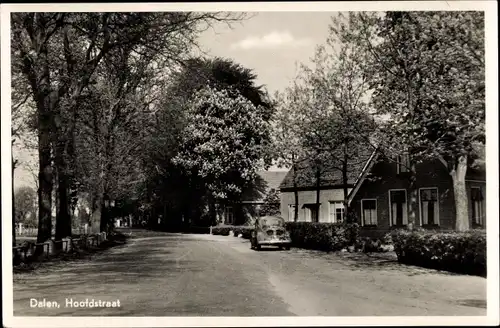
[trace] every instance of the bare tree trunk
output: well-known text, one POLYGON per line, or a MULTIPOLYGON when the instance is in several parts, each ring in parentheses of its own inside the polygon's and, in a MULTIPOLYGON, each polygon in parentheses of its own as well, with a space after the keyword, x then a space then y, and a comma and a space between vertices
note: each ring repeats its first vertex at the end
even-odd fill
POLYGON ((16 212, 15 203, 15 199, 14 180, 14 174, 16 163, 16 162, 12 156, 12 179, 11 183, 12 191, 12 245, 15 246, 16 244, 16 222, 15 218, 16 212))
POLYGON ((211 223, 211 225, 216 225, 217 221, 216 215, 215 202, 214 198, 211 196, 209 196, 209 215, 211 223))
POLYGON ((418 197, 418 191, 416 187, 416 168, 415 163, 412 162, 410 166, 409 186, 408 213, 408 224, 411 229, 417 225, 417 219, 418 197))
POLYGON ((343 148, 343 153, 342 172, 343 194, 344 202, 343 200, 344 206, 344 216, 343 220, 345 221, 348 217, 348 175, 347 177, 348 169, 348 162, 347 145, 348 144, 344 143, 343 148))
POLYGON ((93 233, 100 233, 101 217, 103 199, 102 195, 100 192, 96 192, 92 200, 92 211, 90 219, 90 232, 93 233))
POLYGON ((49 66, 47 55, 47 47, 45 44, 41 46, 40 55, 40 59, 44 64, 43 73, 39 85, 40 91, 37 96, 38 128, 38 144, 39 166, 39 173, 38 177, 39 183, 38 197, 39 209, 39 219, 37 240, 38 244, 44 242, 51 238, 52 232, 52 201, 53 179, 53 169, 51 163, 51 140, 50 136, 52 128, 51 123, 51 100, 49 66))
POLYGON ((469 229, 468 203, 467 196, 466 188, 465 179, 467 168, 467 156, 460 156, 454 168, 450 173, 453 183, 455 206, 456 210, 455 217, 456 218, 455 227, 457 231, 465 231, 469 229))
POLYGON ((298 191, 295 186, 294 191, 294 200, 295 204, 294 211, 294 222, 296 222, 298 221, 299 201, 298 191))
POLYGON ((294 222, 297 222, 298 220, 298 214, 299 208, 298 210, 299 202, 298 188, 297 179, 297 169, 295 161, 295 155, 292 155, 292 162, 294 163, 292 167, 293 173, 293 177, 294 197, 294 201, 295 205, 294 210, 294 222))
MULTIPOLYGON (((100 213, 101 215, 99 225, 100 232, 104 232, 108 233, 109 232, 110 222, 110 209, 109 204, 105 204, 105 200, 100 202, 100 206, 101 210, 100 213)), ((105 191, 103 199, 107 199, 107 194, 105 191)))
POLYGON ((320 206, 321 180, 320 181, 321 176, 321 172, 319 166, 316 170, 316 199, 314 216, 316 216, 313 218, 314 222, 319 222, 319 210, 320 206))
POLYGON ((63 147, 59 144, 56 152, 57 178, 58 207, 56 214, 56 224, 55 239, 60 240, 65 237, 71 236, 71 217, 69 211, 68 182, 68 178, 65 171, 65 165, 62 152, 63 147))

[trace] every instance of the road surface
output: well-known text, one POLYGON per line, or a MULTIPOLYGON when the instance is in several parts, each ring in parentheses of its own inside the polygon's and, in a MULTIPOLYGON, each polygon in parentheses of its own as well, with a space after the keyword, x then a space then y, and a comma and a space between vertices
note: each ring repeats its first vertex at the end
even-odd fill
POLYGON ((131 239, 126 245, 113 248, 95 256, 91 261, 78 261, 58 264, 51 268, 31 274, 16 275, 14 285, 14 316, 21 316, 237 316, 421 316, 486 315, 486 279, 480 277, 457 275, 402 265, 389 261, 373 262, 363 254, 357 261, 339 255, 296 249, 285 251, 265 250, 260 252, 251 250, 248 241, 227 236, 166 234, 162 236, 131 239), (89 307, 92 300, 103 303, 114 307, 89 307), (74 306, 87 300, 87 306, 74 306), (56 307, 47 307, 48 302, 56 307))

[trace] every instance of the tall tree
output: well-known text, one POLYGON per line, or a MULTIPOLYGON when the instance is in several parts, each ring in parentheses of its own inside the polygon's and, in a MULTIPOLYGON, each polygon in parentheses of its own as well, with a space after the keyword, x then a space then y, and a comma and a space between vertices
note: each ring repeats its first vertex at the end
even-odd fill
POLYGON ((349 13, 348 18, 349 25, 343 32, 347 40, 367 53, 367 68, 373 92, 372 101, 377 113, 386 116, 381 140, 382 148, 391 156, 409 154, 411 160, 409 164, 410 193, 409 206, 409 221, 416 224, 417 190, 415 184, 417 164, 421 161, 439 159, 448 170, 453 184, 456 209, 456 230, 468 230, 468 205, 465 189, 465 174, 475 152, 475 145, 485 143, 484 128, 484 17, 482 12, 444 12, 349 13))
POLYGON ((298 186, 299 182, 302 177, 300 168, 305 158, 302 140, 302 131, 301 126, 304 116, 304 101, 303 96, 305 91, 302 85, 298 84, 297 80, 293 85, 287 88, 282 93, 278 92, 275 94, 274 99, 276 110, 273 119, 273 137, 274 153, 277 159, 278 166, 291 168, 294 194, 294 222, 298 221, 299 205, 299 197, 298 186))
POLYGON ((358 168, 366 162, 374 149, 370 149, 369 139, 375 129, 375 122, 370 112, 368 104, 370 87, 366 69, 367 55, 362 48, 351 42, 344 32, 347 28, 348 21, 341 14, 333 18, 330 27, 330 33, 325 45, 319 46, 313 59, 313 68, 308 70, 310 89, 315 91, 315 105, 311 107, 311 121, 308 128, 312 133, 306 134, 307 147, 314 149, 316 154, 326 155, 323 162, 328 161, 327 169, 339 172, 341 176, 341 182, 343 186, 345 215, 348 215, 348 189, 349 177, 357 173, 358 168))
POLYGON ((244 186, 255 179, 259 163, 267 154, 266 146, 268 142, 269 124, 262 115, 264 111, 256 107, 236 90, 219 90, 208 87, 198 92, 188 108, 187 117, 188 124, 183 134, 183 147, 181 152, 175 157, 174 162, 193 174, 202 178, 208 191, 210 214, 213 224, 215 220, 215 204, 221 201, 237 199, 241 193, 244 186))
POLYGON ((411 147, 412 160, 416 162, 427 159, 439 159, 449 172, 453 185, 456 213, 456 229, 460 231, 469 229, 468 204, 465 183, 465 176, 475 150, 475 144, 484 144, 485 140, 484 122, 485 118, 484 16, 482 12, 439 12, 405 13, 389 12, 379 20, 377 35, 382 41, 373 48, 379 59, 374 76, 374 83, 377 87, 374 94, 374 103, 381 111, 390 114, 391 127, 403 144, 411 147))
POLYGON ((64 112, 62 108, 73 110, 77 107, 82 93, 86 88, 103 58, 116 49, 132 49, 139 54, 146 49, 153 49, 174 60, 179 60, 178 53, 184 53, 194 41, 194 36, 212 22, 233 20, 234 14, 175 12, 173 13, 17 13, 12 16, 12 55, 14 61, 28 81, 37 109, 37 121, 39 164, 39 226, 38 241, 42 242, 51 237, 51 198, 53 173, 51 152, 54 148, 55 163, 58 170, 58 191, 61 207, 57 212, 61 229, 57 233, 58 237, 68 233, 67 228, 70 217, 67 208, 68 178, 66 172, 67 163, 64 158, 67 139, 62 127, 64 112))
MULTIPOLYGON (((237 94, 250 103, 257 116, 262 118, 267 122, 272 114, 273 107, 264 89, 260 86, 255 85, 255 74, 250 70, 230 60, 222 58, 193 58, 185 62, 181 70, 171 75, 172 82, 168 84, 156 115, 157 122, 152 133, 148 151, 154 159, 155 165, 149 169, 152 180, 157 182, 153 194, 161 195, 159 200, 164 204, 169 204, 168 209, 175 212, 168 215, 170 221, 177 217, 179 221, 189 222, 203 216, 201 209, 210 197, 212 193, 208 191, 207 179, 195 173, 193 174, 183 166, 173 165, 172 158, 176 156, 178 151, 185 150, 185 140, 179 139, 185 129, 193 124, 190 110, 194 97, 208 86, 214 91, 225 90, 233 97, 237 94)), ((270 162, 270 131, 268 130, 262 140, 262 160, 264 165, 270 162)), ((215 210, 212 205, 212 213, 215 210)), ((165 205, 163 212, 167 209, 165 205)))

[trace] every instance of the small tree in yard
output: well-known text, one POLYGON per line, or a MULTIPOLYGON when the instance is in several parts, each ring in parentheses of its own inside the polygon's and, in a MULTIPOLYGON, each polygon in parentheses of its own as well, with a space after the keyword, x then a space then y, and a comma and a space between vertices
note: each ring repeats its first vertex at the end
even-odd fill
POLYGON ((269 191, 264 199, 264 203, 261 208, 259 212, 260 216, 271 216, 280 215, 280 200, 279 193, 274 189, 269 190, 269 191))

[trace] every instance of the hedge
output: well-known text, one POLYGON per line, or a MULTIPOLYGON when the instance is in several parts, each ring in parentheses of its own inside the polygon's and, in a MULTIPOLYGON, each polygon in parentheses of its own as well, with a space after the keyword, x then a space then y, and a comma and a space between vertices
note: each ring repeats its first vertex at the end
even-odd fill
POLYGON ((233 231, 235 237, 236 237, 241 234, 243 238, 248 239, 250 239, 251 233, 253 231, 253 227, 251 226, 238 226, 226 225, 222 225, 220 226, 216 226, 212 227, 212 234, 215 235, 219 235, 228 236, 230 233, 230 231, 233 231))
POLYGON ((391 233, 394 249, 400 263, 401 263, 454 272, 477 275, 486 277, 486 234, 484 230, 473 230, 465 232, 440 232, 424 230, 396 230, 391 233))
POLYGON ((216 227, 212 227, 211 230, 213 235, 219 235, 228 236, 233 227, 230 226, 214 226, 216 227))
POLYGON ((344 223, 340 224, 330 223, 293 222, 286 222, 286 228, 290 233, 293 247, 326 251, 337 251, 355 244, 359 234, 359 225, 356 223, 344 223))

